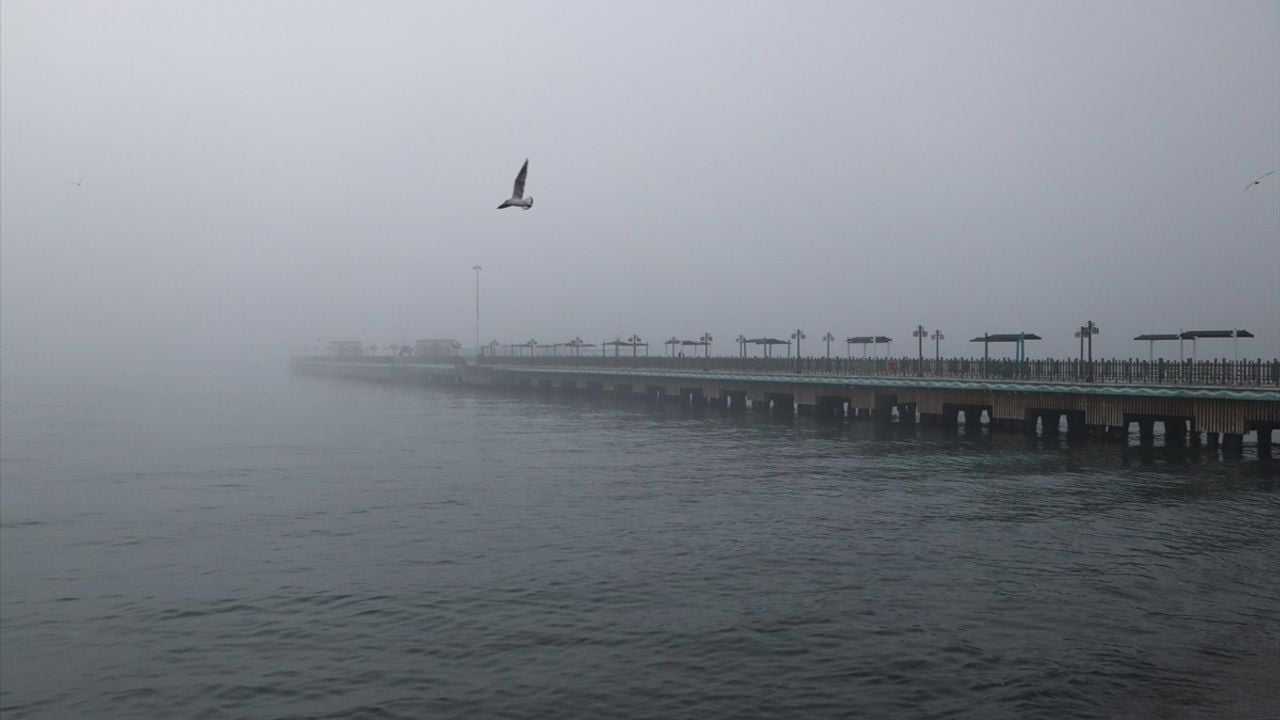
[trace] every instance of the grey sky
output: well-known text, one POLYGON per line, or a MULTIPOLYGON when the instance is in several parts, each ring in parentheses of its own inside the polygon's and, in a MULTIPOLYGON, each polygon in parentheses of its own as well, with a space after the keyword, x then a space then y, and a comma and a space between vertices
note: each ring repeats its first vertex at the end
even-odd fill
MULTIPOLYGON (((591 342, 635 332, 654 340, 712 332, 725 353, 737 333, 784 335, 799 326, 810 336, 887 333, 905 353, 916 322, 945 330, 949 355, 975 351, 963 341, 984 331, 1037 331, 1032 357, 1074 354, 1073 329, 1090 318, 1102 326, 1097 355, 1145 356, 1135 333, 1243 326, 1260 336, 1242 348, 1250 355, 1280 356, 1280 175, 1244 194, 1246 182, 1280 165, 1280 2, 597 3, 4 2, 0 19, 0 345, 8 372, 46 361, 52 348, 76 346, 115 362, 200 350, 277 360, 287 348, 326 338, 379 343, 443 336, 472 342, 474 264, 482 264, 482 339, 554 341, 580 335, 591 342), (526 157, 534 210, 494 210, 526 157)), ((60 365, 81 370, 88 356, 68 353, 60 365)))

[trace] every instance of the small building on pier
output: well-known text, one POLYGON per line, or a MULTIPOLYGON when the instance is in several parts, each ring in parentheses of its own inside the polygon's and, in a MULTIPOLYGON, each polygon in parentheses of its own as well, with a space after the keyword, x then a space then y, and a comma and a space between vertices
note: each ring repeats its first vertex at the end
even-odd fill
POLYGON ((330 341, 328 344, 328 355, 338 357, 359 357, 363 355, 364 347, 361 341, 355 340, 346 340, 342 341, 330 341))
POLYGON ((459 341, 451 339, 421 339, 416 341, 414 355, 421 358, 432 359, 455 359, 460 357, 462 345, 459 341))

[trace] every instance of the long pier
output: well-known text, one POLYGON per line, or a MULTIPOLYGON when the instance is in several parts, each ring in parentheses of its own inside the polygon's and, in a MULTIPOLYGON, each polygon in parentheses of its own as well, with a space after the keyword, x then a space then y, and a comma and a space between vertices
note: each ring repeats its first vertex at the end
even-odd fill
MULTIPOLYGON (((1269 382, 1274 365, 1261 361, 1225 368, 1220 366, 1202 377, 1232 378, 1236 384, 1171 384, 1095 381, 1116 375, 1094 371, 1095 382, 1077 382, 1067 378, 1047 380, 1024 360, 1021 367, 987 365, 976 378, 970 365, 960 366, 966 376, 932 375, 922 366, 905 375, 902 364, 884 361, 879 373, 849 374, 850 366, 813 365, 734 358, 484 358, 482 362, 428 363, 410 359, 309 357, 292 360, 296 371, 376 380, 426 383, 441 382, 500 388, 538 388, 571 392, 610 393, 689 405, 718 406, 730 412, 768 411, 886 422, 976 426, 983 420, 990 431, 1057 434, 1065 423, 1066 433, 1125 440, 1136 423, 1142 442, 1151 442, 1157 423, 1162 425, 1166 444, 1181 443, 1240 448, 1245 434, 1256 430, 1259 453, 1269 453, 1273 431, 1280 428, 1280 386, 1269 382)), ((1179 363, 1179 377, 1190 375, 1179 363)), ((1085 369, 1066 369, 1060 376, 1085 369)))

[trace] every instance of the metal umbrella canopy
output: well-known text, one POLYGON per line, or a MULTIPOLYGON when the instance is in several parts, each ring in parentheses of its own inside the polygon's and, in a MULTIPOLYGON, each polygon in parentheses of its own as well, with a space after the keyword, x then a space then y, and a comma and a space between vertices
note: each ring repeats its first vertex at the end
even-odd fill
POLYGON ((1234 360, 1239 361, 1238 338, 1254 338, 1253 334, 1243 329, 1232 329, 1230 330, 1204 330, 1182 331, 1179 335, 1180 340, 1191 339, 1193 344, 1192 357, 1193 362, 1197 359, 1197 341, 1201 339, 1219 339, 1232 338, 1233 345, 1234 360))
POLYGON ((875 349, 877 344, 886 344, 887 347, 892 343, 893 339, 879 334, 874 336, 857 336, 846 338, 847 347, 856 344, 861 344, 864 349, 864 358, 866 355, 867 345, 871 345, 873 357, 875 354, 875 349))
POLYGON ((973 338, 970 342, 982 342, 984 346, 984 361, 989 360, 989 344, 994 343, 1016 343, 1016 360, 1020 362, 1026 359, 1025 350, 1025 340, 1042 340, 1039 335, 1032 333, 1020 332, 1018 333, 1001 333, 993 334, 989 333, 973 338))
POLYGON ((759 345, 764 347, 765 357, 771 357, 771 348, 776 345, 790 345, 790 341, 767 337, 745 339, 745 343, 750 344, 759 345))
POLYGON ((1147 341, 1149 344, 1149 362, 1154 362, 1154 346, 1156 342, 1163 341, 1173 341, 1182 339, 1180 333, 1170 333, 1168 334, 1144 334, 1134 337, 1134 341, 1147 341))

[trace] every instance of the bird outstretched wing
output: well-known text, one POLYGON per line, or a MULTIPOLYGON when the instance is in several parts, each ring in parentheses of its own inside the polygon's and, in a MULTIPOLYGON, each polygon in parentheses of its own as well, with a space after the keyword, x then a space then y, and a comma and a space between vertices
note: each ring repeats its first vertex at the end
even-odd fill
POLYGON ((517 176, 514 183, 513 198, 518 199, 522 198, 524 193, 524 188, 526 180, 528 165, 528 159, 526 159, 517 176))
POLYGON ((1265 178, 1277 172, 1276 170, 1272 170, 1260 176, 1251 182, 1247 185, 1244 191, 1246 191, 1255 185, 1258 185, 1265 178))

